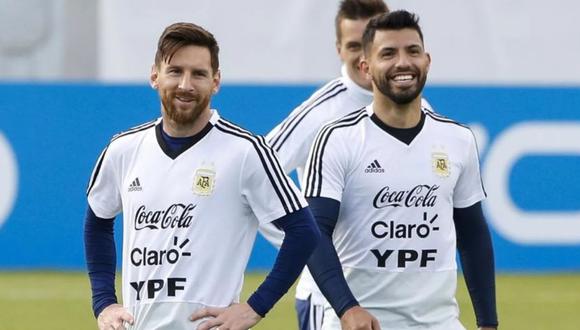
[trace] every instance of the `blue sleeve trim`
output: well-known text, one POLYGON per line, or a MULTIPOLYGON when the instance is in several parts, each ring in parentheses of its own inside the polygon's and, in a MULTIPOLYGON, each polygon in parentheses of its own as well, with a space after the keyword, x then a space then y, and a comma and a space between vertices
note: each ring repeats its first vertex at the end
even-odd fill
POLYGON ((267 313, 274 305, 289 289, 298 277, 305 265, 309 257, 319 240, 320 234, 312 215, 310 209, 306 207, 285 216, 274 221, 274 224, 285 232, 284 238, 273 268, 259 288, 251 295, 247 302, 260 316, 264 317, 267 313))
POLYGON ((332 241, 332 235, 337 222, 341 203, 333 199, 321 197, 316 197, 307 199, 321 232, 321 237, 320 242, 308 262, 308 266, 318 286, 337 314, 340 318, 349 308, 360 305, 349 288, 343 273, 342 267, 332 241))
POLYGON ((114 218, 108 219, 98 218, 89 206, 86 214, 84 231, 85 255, 92 293, 92 305, 95 318, 99 315, 103 309, 112 304, 117 303, 117 298, 115 294, 115 284, 116 254, 114 237, 113 233, 114 229, 114 218))
POLYGON ((456 230, 457 242, 457 247, 460 255, 460 259, 466 284, 471 298, 477 321, 479 327, 489 326, 494 327, 498 327, 498 320, 496 306, 495 281, 495 272, 493 248, 490 233, 482 211, 481 203, 479 202, 469 207, 468 208, 454 208, 454 221, 456 230))

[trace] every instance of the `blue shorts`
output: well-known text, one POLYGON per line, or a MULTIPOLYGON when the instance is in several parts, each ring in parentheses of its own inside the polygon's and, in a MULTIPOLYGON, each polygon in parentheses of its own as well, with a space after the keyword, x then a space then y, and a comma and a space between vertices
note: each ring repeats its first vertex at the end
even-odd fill
POLYGON ((324 312, 324 305, 313 305, 311 302, 311 297, 309 296, 307 300, 295 299, 295 307, 297 314, 298 320, 299 330, 319 330, 321 329, 324 312))

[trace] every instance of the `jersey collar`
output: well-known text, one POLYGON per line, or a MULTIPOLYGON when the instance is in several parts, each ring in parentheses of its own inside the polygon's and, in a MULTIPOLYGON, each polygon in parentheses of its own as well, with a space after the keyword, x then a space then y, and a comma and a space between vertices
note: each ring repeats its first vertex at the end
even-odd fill
POLYGON ((163 137, 162 128, 162 120, 161 118, 157 121, 155 129, 156 139, 160 147, 165 154, 173 160, 196 144, 198 142, 204 138, 211 130, 220 117, 217 110, 212 109, 212 115, 209 121, 203 129, 198 133, 191 137, 191 140, 186 143, 180 148, 178 150, 174 150, 169 147, 163 137))

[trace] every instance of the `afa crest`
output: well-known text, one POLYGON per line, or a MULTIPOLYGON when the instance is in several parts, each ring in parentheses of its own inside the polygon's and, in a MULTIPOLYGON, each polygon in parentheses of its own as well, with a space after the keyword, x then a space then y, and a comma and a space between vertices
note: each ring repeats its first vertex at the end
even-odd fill
POLYGON ((450 173, 450 169, 449 166, 450 166, 448 157, 446 153, 438 152, 434 153, 432 153, 432 167, 435 174, 442 177, 448 177, 450 173))
POLYGON ((204 196, 208 196, 212 194, 215 186, 215 176, 216 172, 210 168, 200 168, 195 171, 193 186, 193 192, 198 195, 204 196))

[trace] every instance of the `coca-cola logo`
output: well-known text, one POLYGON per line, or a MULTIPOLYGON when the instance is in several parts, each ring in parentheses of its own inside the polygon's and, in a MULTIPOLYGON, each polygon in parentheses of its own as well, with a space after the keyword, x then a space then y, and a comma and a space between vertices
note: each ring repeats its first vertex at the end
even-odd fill
POLYGON ((142 230, 146 228, 153 230, 180 228, 188 228, 191 224, 193 220, 192 211, 195 209, 196 205, 190 204, 187 205, 178 203, 179 204, 172 204, 166 210, 147 211, 146 206, 142 204, 136 211, 134 219, 134 226, 135 230, 142 230))
POLYGON ((431 207, 435 206, 437 198, 436 192, 440 187, 437 185, 418 185, 408 190, 391 190, 389 186, 382 187, 373 200, 373 206, 378 209, 388 207, 431 207))

